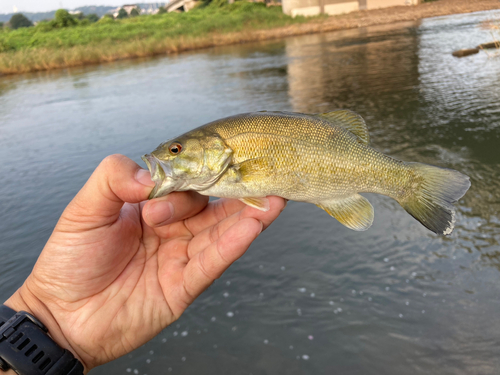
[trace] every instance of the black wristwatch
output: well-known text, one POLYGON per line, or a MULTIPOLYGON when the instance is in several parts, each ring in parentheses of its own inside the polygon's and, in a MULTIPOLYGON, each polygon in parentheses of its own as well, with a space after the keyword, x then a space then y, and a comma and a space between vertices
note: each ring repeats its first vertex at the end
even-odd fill
POLYGON ((37 319, 32 315, 24 311, 17 312, 4 305, 0 305, 0 369, 4 371, 11 369, 21 375, 82 375, 84 368, 81 362, 77 360, 71 352, 60 347, 47 333, 47 328, 37 319))

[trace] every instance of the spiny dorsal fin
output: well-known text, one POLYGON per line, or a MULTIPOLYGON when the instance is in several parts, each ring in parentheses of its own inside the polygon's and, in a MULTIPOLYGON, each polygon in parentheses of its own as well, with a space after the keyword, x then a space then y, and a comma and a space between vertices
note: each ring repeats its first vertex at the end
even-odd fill
POLYGON ((269 200, 267 198, 263 197, 257 198, 251 197, 247 197, 245 198, 240 198, 239 200, 248 205, 259 210, 264 211, 268 211, 270 208, 269 200))
POLYGON ((320 118, 328 121, 333 124, 341 127, 347 130, 353 134, 358 138, 360 143, 367 145, 369 144, 369 133, 365 122, 361 116, 352 111, 348 110, 338 110, 334 111, 315 115, 320 118))
POLYGON ((355 194, 346 198, 326 201, 317 204, 317 206, 321 208, 348 228, 358 231, 365 231, 372 225, 374 216, 373 207, 367 199, 358 194, 355 194))

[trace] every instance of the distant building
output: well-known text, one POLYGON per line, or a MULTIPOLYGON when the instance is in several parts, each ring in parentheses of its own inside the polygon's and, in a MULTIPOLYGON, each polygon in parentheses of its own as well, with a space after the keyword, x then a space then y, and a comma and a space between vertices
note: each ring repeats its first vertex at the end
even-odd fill
POLYGON ((199 1, 197 0, 172 0, 166 5, 165 6, 165 10, 168 12, 187 12, 192 9, 197 5, 199 1))
POLYGON ((139 5, 135 4, 127 4, 119 7, 108 12, 108 13, 112 14, 114 18, 116 18, 120 9, 122 8, 130 15, 132 9, 136 8, 140 14, 154 14, 158 13, 160 7, 164 7, 167 3, 168 2, 157 2, 159 3, 154 3, 140 4, 144 7, 140 9, 139 5))
POLYGON ((126 5, 121 6, 109 12, 114 16, 112 17, 116 18, 117 17, 120 9, 123 8, 127 13, 129 16, 133 9, 137 9, 138 12, 141 13, 141 10, 139 6, 137 5, 126 4, 126 5))
MULTIPOLYGON (((140 14, 155 14, 159 12, 159 8, 160 6, 156 3, 154 4, 147 4, 147 7, 142 7, 140 12, 142 13, 140 14)), ((162 4, 161 6, 163 6, 162 4)))
POLYGON ((133 9, 137 9, 138 12, 142 11, 138 5, 123 5, 122 7, 130 16, 130 14, 133 9))
POLYGON ((413 5, 417 5, 421 0, 282 0, 283 12, 294 17, 298 15, 311 16, 321 14, 328 14, 332 15, 367 9, 374 9, 394 6, 413 5))
POLYGON ((141 9, 141 14, 157 14, 159 12, 159 8, 155 9, 147 8, 149 9, 141 9))

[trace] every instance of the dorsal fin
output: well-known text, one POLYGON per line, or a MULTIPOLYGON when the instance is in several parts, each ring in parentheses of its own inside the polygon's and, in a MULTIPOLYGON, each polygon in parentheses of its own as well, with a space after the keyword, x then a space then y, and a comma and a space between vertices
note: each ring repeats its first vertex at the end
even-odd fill
POLYGON ((333 124, 341 127, 347 130, 356 136, 361 144, 369 145, 369 133, 365 122, 361 116, 354 112, 349 110, 337 110, 335 111, 318 114, 316 116, 329 122, 333 124))

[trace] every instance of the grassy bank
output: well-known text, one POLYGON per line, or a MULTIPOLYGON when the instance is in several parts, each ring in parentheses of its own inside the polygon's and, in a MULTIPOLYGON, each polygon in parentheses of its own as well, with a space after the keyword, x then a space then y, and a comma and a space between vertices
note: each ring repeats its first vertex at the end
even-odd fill
POLYGON ((76 25, 68 27, 52 27, 46 24, 40 24, 34 27, 9 31, 0 31, 0 74, 8 74, 92 64, 130 58, 151 56, 213 46, 241 43, 297 35, 384 24, 403 21, 411 21, 429 17, 494 9, 500 9, 500 0, 442 0, 425 3, 415 6, 404 6, 355 12, 339 16, 308 18, 298 17, 292 18, 283 14, 280 7, 266 8, 264 4, 237 1, 233 4, 227 4, 225 0, 212 0, 211 5, 195 9, 187 13, 173 13, 149 16, 143 16, 122 20, 105 19, 90 25, 76 25))
POLYGON ((283 14, 280 7, 267 7, 261 3, 250 3, 241 1, 220 6, 214 2, 207 6, 198 8, 186 13, 173 13, 143 16, 120 20, 105 18, 94 24, 75 25, 68 27, 54 27, 47 23, 41 23, 34 27, 0 32, 0 72, 6 74, 73 66, 137 57, 149 56, 222 44, 227 44, 249 40, 253 31, 262 30, 303 23, 307 20, 302 17, 292 18, 283 14))

